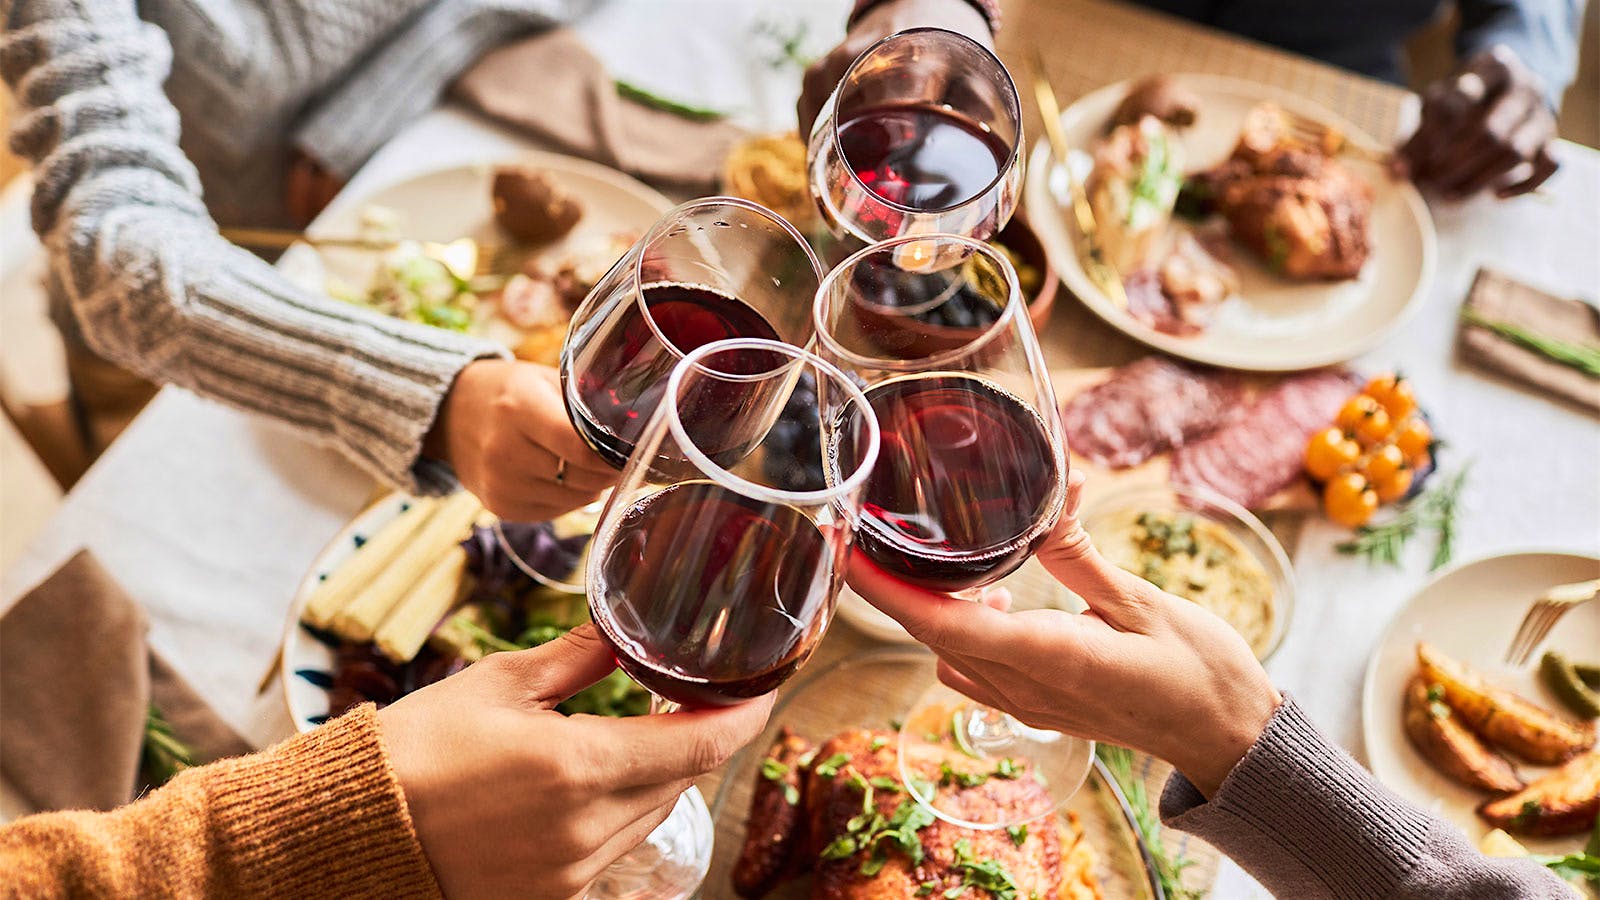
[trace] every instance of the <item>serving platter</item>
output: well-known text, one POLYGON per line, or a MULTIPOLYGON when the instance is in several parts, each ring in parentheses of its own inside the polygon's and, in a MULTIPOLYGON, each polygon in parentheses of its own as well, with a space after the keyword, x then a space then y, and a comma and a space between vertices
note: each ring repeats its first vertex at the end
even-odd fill
MULTIPOLYGON (((1402 727, 1402 691, 1416 669, 1415 645, 1422 639, 1481 673, 1489 681, 1551 709, 1563 709, 1538 678, 1538 660, 1544 650, 1553 649, 1583 661, 1600 657, 1600 603, 1591 602, 1567 613, 1527 664, 1516 668, 1504 662, 1504 655, 1526 611, 1538 596, 1553 586, 1600 577, 1600 557, 1566 552, 1519 552, 1485 558, 1456 566, 1437 577, 1408 601, 1390 624, 1368 664, 1361 696, 1367 762, 1378 779, 1403 797, 1462 828, 1475 841, 1491 829, 1474 811, 1488 796, 1440 775, 1412 746, 1402 727)), ((1576 837, 1519 839, 1534 852, 1571 853, 1583 845, 1582 835, 1576 837)), ((1518 768, 1529 780, 1549 770, 1518 762, 1518 768)))
MULTIPOLYGON (((1069 197, 1065 172, 1052 164, 1049 146, 1041 140, 1031 153, 1024 193, 1030 220, 1067 287, 1095 314, 1130 337, 1175 356, 1220 367, 1267 372, 1303 370, 1348 361, 1380 342, 1419 311, 1433 280, 1437 251, 1432 219, 1420 195, 1409 182, 1394 180, 1375 163, 1348 158, 1341 161, 1373 187, 1372 254, 1357 279, 1343 282, 1292 283, 1274 274, 1244 252, 1236 254, 1235 266, 1243 283, 1240 292, 1223 303, 1209 328, 1196 336, 1172 336, 1140 322, 1108 298, 1086 274, 1076 248, 1081 239, 1077 226, 1058 200, 1069 197)), ((1234 146, 1246 111, 1262 101, 1273 101, 1288 110, 1338 128, 1354 139, 1373 146, 1381 144, 1314 102, 1265 85, 1219 76, 1183 74, 1172 77, 1200 99, 1197 122, 1181 135, 1190 171, 1206 168, 1226 158, 1234 146)), ((1080 179, 1087 175, 1088 153, 1133 82, 1119 82, 1085 95, 1062 112, 1062 128, 1075 158, 1074 171, 1080 179)))
MULTIPOLYGON (((762 760, 784 725, 818 742, 846 728, 866 726, 885 729, 892 718, 903 713, 935 677, 934 657, 924 649, 890 648, 857 655, 824 668, 806 671, 781 692, 764 733, 732 759, 727 766, 711 806, 716 828, 715 849, 702 897, 732 897, 731 880, 733 867, 743 841, 751 796, 762 760)), ((1164 896, 1134 824, 1131 809, 1098 761, 1083 788, 1069 801, 1062 814, 1073 813, 1100 856, 1096 873, 1107 897, 1160 900, 1164 896)), ((768 895, 773 900, 806 897, 804 881, 791 882, 768 895)), ((1175 842, 1187 841, 1185 836, 1173 835, 1175 842)))

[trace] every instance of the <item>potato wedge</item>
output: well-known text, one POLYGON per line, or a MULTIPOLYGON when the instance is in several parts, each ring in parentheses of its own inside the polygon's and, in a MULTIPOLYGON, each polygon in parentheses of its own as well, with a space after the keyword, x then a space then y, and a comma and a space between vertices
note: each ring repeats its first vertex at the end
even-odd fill
POLYGON ((1479 815, 1490 824, 1515 834, 1543 836, 1553 836, 1581 833, 1590 828, 1600 813, 1600 752, 1588 752, 1572 760, 1558 770, 1538 779, 1519 792, 1486 802, 1478 808, 1479 815))
POLYGON ((1488 684, 1479 674, 1423 641, 1416 646, 1421 676, 1428 684, 1437 684, 1443 689, 1444 699, 1462 723, 1486 741, 1530 762, 1549 765, 1559 764, 1595 746, 1596 736, 1593 725, 1585 726, 1543 708, 1511 692, 1488 684))
POLYGON ((1404 727, 1414 746, 1442 774, 1470 787, 1501 793, 1520 790, 1525 784, 1510 762, 1487 746, 1456 719, 1452 711, 1438 696, 1441 692, 1417 675, 1406 686, 1403 704, 1404 727))

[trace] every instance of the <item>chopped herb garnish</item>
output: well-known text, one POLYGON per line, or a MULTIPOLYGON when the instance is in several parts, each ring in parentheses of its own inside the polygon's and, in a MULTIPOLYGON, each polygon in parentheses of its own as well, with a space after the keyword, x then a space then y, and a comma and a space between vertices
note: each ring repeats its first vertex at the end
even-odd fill
POLYGON ((831 778, 838 774, 839 768, 848 762, 849 758, 848 754, 842 753, 836 753, 814 766, 814 772, 821 777, 831 778))
POLYGON ((1026 824, 1006 827, 1006 831, 1015 846, 1020 847, 1025 843, 1028 835, 1028 829, 1026 824))
POLYGON ((914 896, 919 897, 924 897, 930 895, 937 886, 937 881, 931 880, 921 882, 914 896))
POLYGON ((986 773, 959 772, 952 768, 947 761, 942 761, 940 765, 941 776, 939 783, 944 786, 954 784, 967 788, 975 787, 984 783, 990 776, 986 773))
POLYGON ((880 736, 875 736, 869 744, 869 751, 875 752, 888 745, 889 741, 887 738, 880 736))
POLYGON ((870 784, 874 787, 883 790, 897 793, 902 790, 901 784, 894 779, 886 776, 876 776, 870 779, 870 784))
POLYGON ((1014 780, 1024 773, 1024 768, 1013 759, 1008 757, 1000 760, 994 773, 994 776, 1006 780, 1014 780))
POLYGON ((846 834, 836 838, 821 851, 820 855, 822 859, 832 860, 843 859, 852 855, 858 850, 856 837, 846 834))
POLYGON ((774 758, 765 758, 762 763, 761 774, 764 779, 773 781, 780 780, 791 771, 790 766, 774 758))
POLYGON ((786 783, 784 786, 784 798, 786 803, 791 806, 798 806, 800 798, 799 791, 795 785, 786 783))

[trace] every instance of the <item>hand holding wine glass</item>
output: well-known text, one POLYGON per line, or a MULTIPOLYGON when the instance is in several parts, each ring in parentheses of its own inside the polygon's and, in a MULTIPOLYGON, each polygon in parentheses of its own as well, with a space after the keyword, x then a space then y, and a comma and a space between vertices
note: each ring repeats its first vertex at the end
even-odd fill
POLYGON ((1080 471, 1070 475, 1065 513, 1036 555, 1051 574, 1090 606, 1081 616, 1056 609, 1006 613, 899 582, 861 558, 853 562, 850 586, 940 656, 939 679, 975 700, 1007 712, 1027 724, 1137 749, 1170 761, 1209 797, 1260 734, 1281 699, 1245 641, 1222 619, 1109 563, 1096 551, 1077 516, 1084 480, 1080 471))

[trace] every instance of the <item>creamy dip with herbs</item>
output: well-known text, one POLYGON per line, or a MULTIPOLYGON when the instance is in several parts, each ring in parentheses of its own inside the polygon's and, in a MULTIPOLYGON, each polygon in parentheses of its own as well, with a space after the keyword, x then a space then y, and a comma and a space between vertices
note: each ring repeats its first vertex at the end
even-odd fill
POLYGON ((1183 513, 1131 511, 1107 520, 1094 529, 1095 544, 1110 561, 1171 593, 1192 600, 1226 621, 1244 637, 1259 658, 1269 647, 1275 628, 1274 583, 1263 566, 1225 527, 1202 517, 1183 513))

